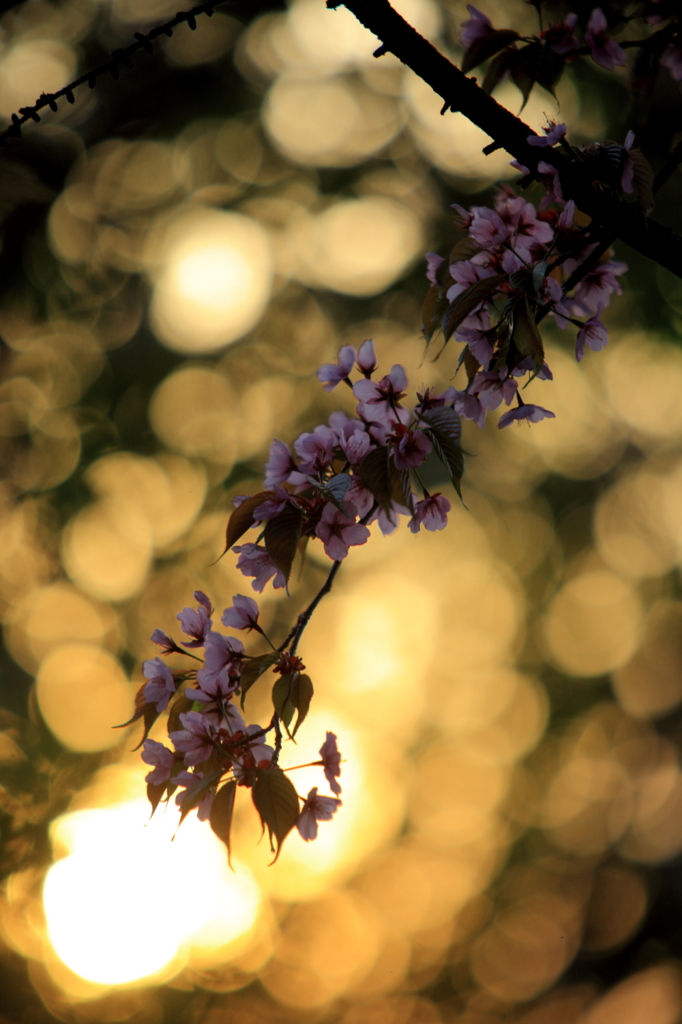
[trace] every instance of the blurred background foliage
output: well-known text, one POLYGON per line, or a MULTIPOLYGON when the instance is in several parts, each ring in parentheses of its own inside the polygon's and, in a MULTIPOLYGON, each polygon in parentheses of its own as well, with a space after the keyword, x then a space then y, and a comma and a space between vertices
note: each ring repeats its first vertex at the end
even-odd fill
MULTIPOLYGON (((217 839, 191 816, 176 836, 173 811, 149 823, 136 732, 110 728, 128 718, 154 627, 174 632, 175 616, 199 586, 222 608, 247 587, 230 556, 215 564, 233 495, 257 488, 268 443, 314 426, 350 396, 322 393, 313 371, 342 345, 374 337, 384 368, 402 361, 414 386, 449 383, 455 355, 424 361, 419 329, 426 250, 447 254, 454 238, 450 202, 485 204, 498 181, 516 177, 504 153, 480 154, 488 139, 456 114, 441 117, 438 97, 392 57, 371 58, 376 42, 345 9, 327 11, 322 0, 293 0, 289 6, 241 0, 176 32, 117 81, 99 79, 1 153, 0 607, 3 643, 0 688, 0 1019, 9 1021, 366 1024, 676 1024, 682 1011, 682 767, 682 592, 682 284, 620 245, 615 253, 630 264, 623 296, 608 309, 609 349, 576 367, 570 340, 543 324, 554 381, 530 386, 557 419, 502 432, 465 425, 465 510, 433 471, 454 505, 447 531, 415 537, 405 529, 355 550, 307 632, 302 652, 318 693, 289 765, 313 758, 327 727, 337 731, 344 756, 344 807, 312 847, 292 835, 273 869, 249 813, 238 815, 234 874, 217 839)), ((176 14, 177 0, 30 0, 4 9, 0 23, 0 117, 56 89, 147 28, 176 14)), ((560 83, 557 102, 537 88, 523 114, 536 131, 547 115, 567 121, 571 142, 622 138, 630 127, 656 170, 681 120, 680 88, 662 71, 648 100, 629 96, 626 72, 578 61, 560 83)), ((456 61, 463 3, 402 0, 403 15, 456 61)), ((263 615, 279 637, 323 580, 324 564, 313 554, 287 600, 267 594, 263 615)), ((496 26, 535 31, 536 11, 526 4, 487 0, 483 8, 496 26)), ((657 199, 655 217, 682 230, 679 170, 657 199)), ((503 84, 495 95, 517 113, 520 94, 503 84)), ((254 719, 268 711, 257 693, 249 699, 254 719)), ((546 4, 545 23, 568 9, 546 4)))

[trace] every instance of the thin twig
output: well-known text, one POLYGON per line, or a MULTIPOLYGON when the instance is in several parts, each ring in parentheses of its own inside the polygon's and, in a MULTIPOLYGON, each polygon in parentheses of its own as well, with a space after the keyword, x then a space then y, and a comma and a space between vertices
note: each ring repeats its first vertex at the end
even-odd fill
POLYGON ((30 120, 38 122, 42 119, 38 112, 48 105, 53 112, 58 110, 57 100, 64 96, 71 105, 75 102, 74 90, 87 82, 90 88, 94 89, 98 77, 108 73, 116 80, 119 76, 119 67, 124 66, 133 70, 132 55, 141 49, 149 53, 153 52, 152 41, 161 35, 171 36, 174 28, 186 22, 193 31, 196 27, 196 18, 203 14, 211 17, 222 0, 209 0, 185 12, 178 12, 174 18, 144 34, 138 32, 134 33, 135 42, 124 48, 112 51, 108 61, 86 72, 56 92, 47 94, 43 92, 33 106, 21 107, 18 112, 11 115, 12 124, 0 133, 0 146, 6 145, 9 138, 18 138, 21 133, 21 127, 30 120))

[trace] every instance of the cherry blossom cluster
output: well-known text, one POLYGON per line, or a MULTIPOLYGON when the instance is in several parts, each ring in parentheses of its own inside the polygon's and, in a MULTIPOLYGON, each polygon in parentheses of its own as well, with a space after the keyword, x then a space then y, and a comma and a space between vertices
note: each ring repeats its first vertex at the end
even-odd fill
MULTIPOLYGON (((424 306, 423 329, 428 342, 439 329, 446 343, 452 338, 464 345, 459 362, 465 366, 468 382, 465 389, 455 392, 454 411, 483 428, 487 412, 516 401, 516 406, 501 416, 497 426, 503 428, 516 420, 536 421, 555 415, 544 407, 524 402, 519 391, 522 378, 551 380, 538 324, 549 313, 561 329, 576 326, 575 355, 580 362, 587 348, 597 352, 607 344, 608 334, 600 316, 614 294, 622 294, 618 278, 628 269, 625 263, 614 260, 606 253, 591 265, 589 259, 599 243, 590 239, 589 228, 579 225, 573 200, 564 201, 558 174, 552 164, 539 160, 538 173, 546 192, 538 209, 508 186, 500 188, 492 208, 476 206, 468 210, 454 203, 459 226, 467 232, 446 259, 434 253, 427 254, 427 277, 432 284, 424 306)), ((577 160, 604 160, 613 171, 612 186, 630 192, 637 183, 640 194, 646 190, 648 164, 634 146, 634 136, 629 132, 624 145, 606 144, 571 151, 577 160)), ((528 136, 530 146, 547 147, 565 143, 566 125, 548 122, 542 136, 528 136)), ((515 162, 514 166, 528 176, 529 170, 515 162)))
POLYGON ((433 451, 441 459, 457 489, 461 475, 460 420, 452 408, 456 393, 453 387, 438 395, 426 389, 411 408, 404 405, 408 384, 404 368, 395 364, 386 375, 378 375, 373 342, 367 339, 357 352, 351 344, 340 347, 337 362, 323 365, 316 374, 328 392, 343 382, 358 400, 354 418, 340 411, 331 414, 329 421, 301 434, 293 443, 293 449, 276 438, 270 448, 262 491, 253 496, 238 496, 227 528, 226 547, 238 554, 237 568, 253 579, 252 588, 260 593, 270 579, 275 589, 286 587, 294 555, 301 540, 318 539, 329 558, 338 563, 346 558, 351 547, 364 544, 370 535, 369 526, 375 519, 384 535, 396 529, 400 515, 407 516, 410 531, 444 529, 451 504, 442 493, 431 494, 419 478, 419 469, 433 451), (256 542, 235 544, 248 529, 260 531, 256 542), (412 489, 415 481, 421 497, 412 489), (360 379, 350 380, 355 370, 360 379))
MULTIPOLYGON (((581 19, 583 43, 574 34, 579 27, 579 15, 573 12, 541 31, 539 36, 525 37, 512 29, 496 30, 487 15, 468 3, 469 18, 461 24, 460 41, 465 51, 463 71, 469 70, 496 54, 487 76, 488 91, 509 74, 524 92, 526 86, 520 79, 526 78, 530 90, 534 81, 551 91, 558 80, 565 64, 574 62, 580 55, 589 55, 593 61, 608 71, 627 64, 627 52, 614 38, 604 11, 599 6, 592 9, 586 22, 581 19), (519 42, 526 44, 518 49, 519 42)), ((682 37, 678 24, 671 19, 679 13, 679 5, 672 0, 644 0, 638 13, 648 25, 659 28, 650 37, 636 44, 646 52, 646 60, 666 68, 676 82, 682 82, 682 37)), ((610 17, 620 25, 630 20, 611 3, 608 8, 610 17)))
MULTIPOLYGON (((319 752, 319 765, 334 796, 319 795, 317 786, 310 789, 306 797, 299 796, 278 763, 282 740, 281 723, 288 730, 295 712, 299 713, 292 737, 305 717, 312 694, 312 682, 303 674, 304 662, 283 650, 250 657, 240 639, 213 629, 213 608, 206 593, 195 591, 196 608, 186 607, 176 616, 187 639, 179 643, 157 628, 151 638, 164 655, 181 653, 202 664, 200 668, 174 672, 160 655, 143 663, 144 682, 137 695, 135 720, 143 718, 145 727, 141 758, 152 769, 145 778, 153 811, 162 799, 169 801, 174 794, 182 819, 195 808, 200 820, 208 820, 230 851, 230 831, 237 788, 250 789, 254 804, 278 851, 285 836, 295 826, 305 841, 316 839, 319 821, 330 820, 341 804, 339 779, 341 758, 334 732, 328 732, 319 752), (273 689, 274 716, 268 725, 247 724, 235 702, 241 696, 242 708, 247 691, 270 668, 278 678, 273 689), (149 737, 148 732, 159 714, 167 710, 170 747, 149 737), (265 741, 272 732, 274 746, 265 741), (203 660, 196 652, 202 649, 203 660)), ((255 599, 237 594, 219 618, 223 626, 236 631, 253 631, 268 639, 259 623, 259 609, 255 599)))
POLYGON ((285 732, 292 741, 308 713, 314 687, 296 650, 304 629, 351 547, 366 543, 374 519, 385 534, 395 529, 400 514, 408 516, 410 530, 441 530, 446 524, 450 503, 442 493, 430 494, 419 478, 419 469, 432 452, 442 463, 458 491, 462 470, 459 418, 454 410, 455 388, 438 395, 426 389, 411 408, 404 406, 408 381, 403 366, 395 365, 381 377, 371 339, 357 350, 348 344, 339 348, 338 362, 322 365, 317 375, 327 392, 344 382, 357 398, 356 417, 339 412, 293 441, 293 450, 277 439, 272 442, 265 470, 264 489, 254 495, 237 497, 227 526, 226 547, 238 555, 237 565, 259 593, 271 579, 275 588, 285 588, 301 542, 317 538, 333 563, 326 582, 277 648, 259 623, 259 606, 253 598, 238 593, 219 619, 228 630, 255 633, 269 646, 265 653, 248 654, 240 637, 214 629, 214 608, 204 592, 195 591, 196 607, 185 607, 177 616, 186 639, 179 642, 158 628, 151 638, 162 654, 143 663, 144 682, 137 694, 134 721, 143 720, 142 758, 152 769, 145 778, 152 809, 174 797, 182 819, 195 808, 201 820, 207 820, 230 851, 233 810, 238 788, 248 789, 276 856, 286 835, 295 827, 306 842, 317 837, 318 822, 330 819, 341 804, 339 779, 341 759, 334 734, 328 731, 315 765, 321 766, 333 796, 321 795, 315 786, 303 798, 278 763, 285 732), (249 690, 268 674, 272 687, 273 714, 269 724, 247 723, 241 713, 249 690), (162 713, 167 713, 169 746, 150 737, 151 728, 162 713), (163 657, 173 654, 191 658, 193 668, 174 670, 163 657), (237 543, 249 529, 259 530, 255 542, 237 543), (421 498, 412 489, 416 480, 421 498))

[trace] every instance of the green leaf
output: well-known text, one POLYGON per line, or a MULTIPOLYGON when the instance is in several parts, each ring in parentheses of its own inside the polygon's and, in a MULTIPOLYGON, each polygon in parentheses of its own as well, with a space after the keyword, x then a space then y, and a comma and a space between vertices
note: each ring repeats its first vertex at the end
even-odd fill
POLYGON ((303 510, 297 505, 287 504, 275 517, 267 522, 264 529, 264 544, 273 562, 282 573, 288 583, 300 536, 303 517, 303 510))
POLYGON ((213 801, 209 819, 212 830, 225 845, 227 849, 228 863, 232 869, 231 854, 231 830, 237 785, 236 780, 231 780, 219 789, 213 801))
POLYGON ((226 531, 226 540, 225 547, 219 558, 223 557, 225 553, 229 550, 254 523, 254 510, 268 499, 275 499, 274 491, 268 490, 258 493, 248 498, 233 511, 228 520, 226 531))
POLYGON ((264 672, 270 667, 278 662, 280 655, 276 652, 270 652, 245 661, 240 678, 241 700, 241 707, 244 708, 244 702, 247 693, 264 672))
POLYGON ((520 37, 514 29, 503 29, 501 30, 491 30, 476 39, 466 51, 463 57, 461 71, 466 74, 515 40, 520 37))
POLYGON ((300 804, 295 788, 289 779, 279 767, 274 766, 267 770, 257 770, 252 793, 253 801, 262 823, 263 829, 267 828, 271 850, 276 854, 273 863, 277 860, 284 839, 295 826, 298 820, 300 804), (273 837, 276 841, 276 847, 273 843, 273 837))
POLYGON ((512 340, 520 354, 525 357, 530 357, 534 364, 537 372, 541 369, 544 361, 544 350, 541 336, 535 320, 535 315, 527 296, 515 301, 512 312, 511 321, 511 334, 512 340))
POLYGON ((461 420, 451 407, 438 407, 419 414, 420 420, 427 424, 425 431, 433 446, 435 452, 448 472, 452 483, 461 500, 461 479, 463 474, 464 462, 460 441, 461 435, 461 420))
POLYGON ((473 313, 481 304, 487 302, 498 289, 502 282, 506 281, 506 275, 494 275, 494 276, 482 279, 474 283, 458 296, 450 306, 444 318, 443 329, 445 344, 449 341, 455 331, 467 317, 473 313))

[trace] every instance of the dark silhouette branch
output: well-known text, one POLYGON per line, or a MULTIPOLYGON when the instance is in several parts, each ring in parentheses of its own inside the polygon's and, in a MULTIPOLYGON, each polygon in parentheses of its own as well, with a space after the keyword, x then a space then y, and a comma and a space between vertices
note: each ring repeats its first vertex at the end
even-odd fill
POLYGON ((33 106, 23 107, 11 116, 12 123, 0 134, 0 146, 7 145, 7 139, 20 137, 21 127, 30 120, 38 122, 42 119, 38 112, 47 106, 55 112, 58 108, 58 100, 64 96, 70 104, 75 102, 74 90, 87 83, 91 89, 95 87, 98 78, 105 74, 111 74, 117 80, 121 66, 133 69, 132 55, 138 51, 153 52, 153 40, 162 35, 171 36, 174 28, 186 22, 193 31, 196 27, 196 17, 203 15, 212 16, 216 7, 224 0, 209 0, 185 12, 178 12, 174 18, 144 34, 138 32, 134 33, 135 42, 124 48, 112 51, 109 60, 83 74, 55 93, 41 94, 33 106))
POLYGON ((494 140, 497 148, 503 148, 522 164, 536 174, 538 161, 548 162, 558 170, 564 199, 573 199, 579 209, 590 217, 604 233, 617 238, 678 276, 682 278, 682 238, 670 229, 646 216, 638 203, 629 203, 608 193, 599 182, 592 181, 592 172, 580 163, 571 160, 559 150, 549 147, 531 147, 527 141, 528 136, 536 134, 525 123, 486 94, 473 78, 468 78, 396 12, 387 0, 327 0, 327 6, 333 9, 342 3, 382 42, 375 56, 390 52, 432 87, 444 101, 444 110, 459 111, 494 140))

